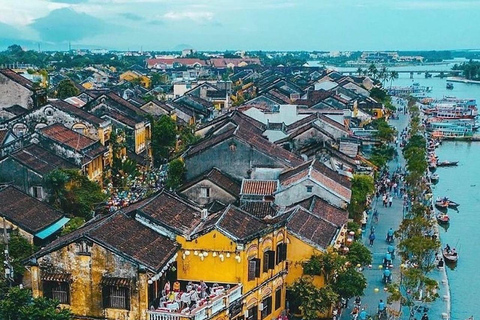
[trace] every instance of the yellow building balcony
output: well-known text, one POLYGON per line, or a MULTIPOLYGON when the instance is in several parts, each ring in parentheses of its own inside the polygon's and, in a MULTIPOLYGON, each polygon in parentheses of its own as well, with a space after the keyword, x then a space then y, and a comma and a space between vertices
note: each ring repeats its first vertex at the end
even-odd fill
POLYGON ((227 310, 232 303, 242 298, 242 285, 240 284, 232 288, 228 289, 217 295, 211 295, 209 299, 199 303, 197 307, 193 309, 186 308, 179 311, 175 308, 183 303, 179 301, 171 303, 174 306, 164 308, 160 308, 156 310, 147 310, 147 320, 196 320, 213 319, 227 310))

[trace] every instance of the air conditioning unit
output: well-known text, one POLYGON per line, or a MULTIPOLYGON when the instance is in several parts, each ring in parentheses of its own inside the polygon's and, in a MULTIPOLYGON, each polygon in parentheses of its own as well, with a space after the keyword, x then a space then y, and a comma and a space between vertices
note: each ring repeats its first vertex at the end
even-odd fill
POLYGON ((265 304, 261 303, 259 305, 259 311, 263 311, 264 307, 264 305, 265 304))

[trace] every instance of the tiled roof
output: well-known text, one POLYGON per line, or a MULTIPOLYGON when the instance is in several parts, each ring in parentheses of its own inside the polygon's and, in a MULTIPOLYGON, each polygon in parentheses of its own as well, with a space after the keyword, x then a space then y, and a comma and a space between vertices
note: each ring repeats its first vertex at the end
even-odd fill
POLYGON ((96 141, 85 136, 81 134, 67 128, 61 124, 57 123, 40 129, 40 133, 45 136, 55 141, 63 144, 68 146, 73 149, 79 151, 89 146, 93 145, 96 141))
POLYGON ((258 201, 248 201, 243 203, 240 207, 243 210, 253 215, 258 218, 262 219, 268 216, 273 217, 277 216, 277 212, 272 202, 258 201))
POLYGON ((11 80, 19 84, 28 89, 33 90, 33 82, 29 80, 17 73, 10 69, 0 69, 0 73, 2 74, 11 80))
POLYGON ((90 239, 95 242, 103 246, 114 253, 143 265, 153 272, 159 272, 173 257, 180 246, 175 242, 161 235, 120 211, 106 216, 99 216, 71 233, 61 237, 49 244, 34 255, 37 258, 54 251, 79 239, 84 238, 90 239))
POLYGON ((226 67, 230 64, 237 66, 241 63, 244 62, 250 65, 251 64, 256 64, 260 65, 261 64, 260 59, 256 58, 213 58, 215 59, 210 59, 210 64, 215 67, 218 68, 224 68, 226 67))
POLYGON ((174 63, 178 63, 187 66, 192 66, 196 64, 201 64, 199 65, 205 66, 206 64, 204 60, 197 59, 193 58, 160 58, 158 59, 147 59, 147 65, 151 67, 155 65, 160 64, 173 65, 174 63))
POLYGON ((220 170, 216 168, 212 168, 212 169, 199 175, 199 176, 191 180, 186 183, 179 189, 180 191, 185 190, 202 181, 206 179, 212 182, 220 187, 232 195, 238 197, 240 193, 241 184, 235 179, 224 173, 220 170))
POLYGON ((6 111, 16 116, 22 115, 28 112, 28 110, 27 109, 22 107, 23 106, 16 105, 12 105, 14 106, 11 106, 3 109, 6 111))
POLYGON ((348 211, 334 206, 314 194, 313 196, 295 204, 290 207, 292 208, 298 205, 308 210, 315 215, 328 221, 338 226, 342 226, 348 222, 348 211))
POLYGON ((292 213, 288 219, 287 227, 289 231, 300 239, 312 244, 323 249, 327 248, 333 241, 338 231, 338 227, 335 225, 313 214, 302 207, 298 206, 292 210, 292 213))
POLYGON ((225 233, 229 236, 234 238, 234 240, 246 241, 260 234, 265 230, 269 229, 269 225, 261 220, 238 208, 234 206, 230 205, 223 213, 216 224, 220 231, 225 233))
POLYGON ((60 100, 54 100, 49 102, 49 104, 65 112, 75 116, 84 120, 85 120, 90 123, 98 126, 104 122, 104 120, 96 116, 85 111, 84 110, 64 101, 60 100))
POLYGON ((108 117, 116 121, 126 125, 134 129, 137 122, 135 119, 119 112, 114 109, 109 109, 104 111, 105 113, 101 116, 104 117, 108 117))
POLYGON ((185 235, 191 234, 194 230, 201 222, 200 217, 201 210, 188 202, 173 194, 164 190, 163 190, 138 206, 137 211, 142 215, 173 230, 177 233, 185 235))
POLYGON ((316 169, 311 171, 313 176, 315 170, 316 171, 320 173, 334 181, 349 189, 351 188, 351 181, 345 176, 341 175, 335 171, 331 169, 319 161, 313 161, 313 169, 316 169))
POLYGON ((8 130, 6 129, 0 129, 0 146, 6 138, 6 137, 8 134, 8 130))
POLYGON ((9 221, 28 232, 34 234, 51 225, 63 217, 64 215, 60 212, 40 201, 26 194, 12 186, 8 186, 0 190, 0 216, 4 217, 9 221))
POLYGON ((134 219, 122 214, 116 214, 110 219, 96 228, 89 232, 89 236, 98 241, 106 244, 149 267, 155 270, 160 270, 171 258, 180 247, 177 243, 161 235, 149 228, 143 225, 134 219))
POLYGON ((126 100, 122 98, 116 94, 112 92, 109 92, 107 95, 108 97, 118 104, 124 107, 129 110, 134 112, 137 114, 145 116, 147 113, 126 100))
POLYGON ((34 171, 42 175, 45 175, 55 169, 61 168, 72 169, 77 167, 73 164, 60 157, 36 144, 32 144, 19 150, 9 156, 34 171))
POLYGON ((243 179, 242 183, 241 194, 244 195, 271 195, 277 190, 278 184, 278 180, 261 180, 243 179))

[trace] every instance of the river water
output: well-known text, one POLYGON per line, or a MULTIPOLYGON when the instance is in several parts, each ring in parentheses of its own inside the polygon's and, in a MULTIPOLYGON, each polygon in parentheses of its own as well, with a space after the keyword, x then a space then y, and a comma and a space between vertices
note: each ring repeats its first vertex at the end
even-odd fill
MULTIPOLYGON (((456 247, 459 252, 459 260, 455 268, 447 268, 451 294, 451 320, 463 320, 473 315, 480 316, 480 271, 478 243, 480 228, 480 142, 443 142, 436 152, 440 160, 459 161, 459 165, 455 167, 437 169, 440 179, 437 185, 433 187, 434 196, 446 196, 459 203, 458 212, 449 209, 448 213, 451 219, 451 223, 447 230, 440 228, 440 235, 443 245, 447 243, 452 247, 456 247)), ((480 84, 470 84, 454 83, 454 90, 446 90, 446 79, 434 78, 425 79, 424 75, 414 74, 414 80, 410 79, 410 74, 400 74, 400 78, 393 82, 393 85, 406 86, 416 81, 423 86, 434 87, 429 95, 435 98, 440 98, 446 95, 462 98, 473 98, 480 102, 480 84)), ((429 70, 440 70, 450 68, 452 64, 437 67, 429 70)), ((419 70, 425 70, 424 67, 415 67, 419 70)))
MULTIPOLYGON (((434 197, 441 196, 446 196, 459 203, 458 212, 450 209, 448 210, 451 220, 448 229, 440 228, 440 237, 443 245, 448 244, 452 247, 456 247, 459 252, 459 260, 456 266, 447 268, 451 294, 451 320, 464 320, 473 315, 477 317, 480 316, 480 268, 479 245, 480 235, 480 142, 459 142, 449 141, 443 142, 436 152, 440 160, 459 161, 459 165, 455 167, 437 169, 440 179, 437 185, 433 187, 434 197)), ((446 90, 446 79, 434 78, 436 77, 426 79, 424 75, 415 73, 414 79, 410 79, 410 74, 399 74, 400 78, 394 81, 392 85, 401 86, 407 86, 417 81, 421 86, 434 87, 429 96, 436 98, 440 98, 447 95, 462 98, 473 98, 480 104, 480 85, 472 84, 454 83, 454 90, 446 90)), ((460 59, 449 63, 433 66, 425 66, 388 68, 392 70, 450 70, 454 63, 462 62, 460 59)), ((356 70, 356 68, 337 68, 344 71, 356 70)), ((387 87, 391 84, 387 83, 387 87)))

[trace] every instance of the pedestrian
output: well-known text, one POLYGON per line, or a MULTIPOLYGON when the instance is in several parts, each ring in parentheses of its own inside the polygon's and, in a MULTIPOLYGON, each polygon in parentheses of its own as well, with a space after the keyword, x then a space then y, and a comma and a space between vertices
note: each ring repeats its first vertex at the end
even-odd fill
POLYGON ((370 246, 374 246, 373 245, 375 238, 375 233, 372 232, 369 237, 370 246))
POLYGON ((393 196, 391 195, 390 195, 388 200, 389 204, 389 207, 393 206, 392 205, 393 200, 393 196))
POLYGON ((422 320, 429 320, 429 318, 427 314, 428 313, 424 313, 421 319, 422 320))

